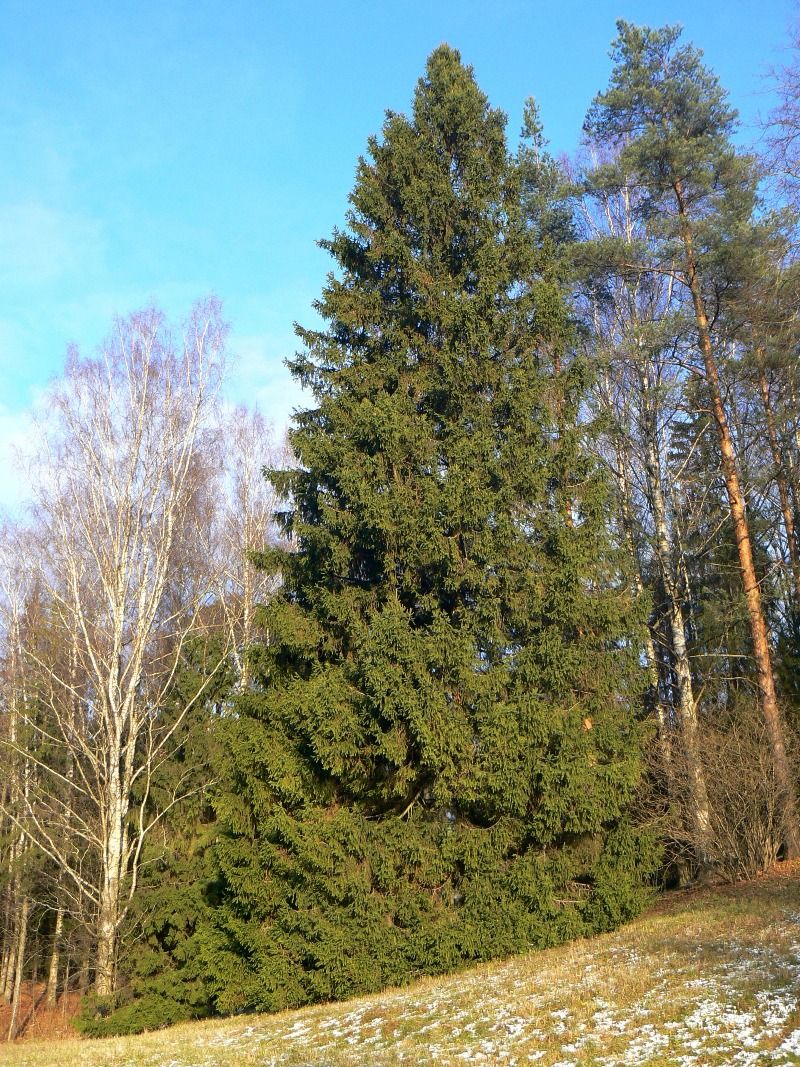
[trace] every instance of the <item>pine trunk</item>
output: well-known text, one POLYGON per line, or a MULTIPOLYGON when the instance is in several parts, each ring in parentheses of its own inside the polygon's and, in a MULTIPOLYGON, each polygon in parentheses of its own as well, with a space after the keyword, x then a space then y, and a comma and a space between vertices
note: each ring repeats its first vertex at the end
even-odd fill
POLYGON ((778 703, 772 667, 768 633, 755 566, 745 503, 737 468, 735 449, 721 393, 719 374, 714 353, 708 319, 695 259, 691 232, 680 184, 676 184, 675 191, 678 204, 680 225, 686 260, 686 273, 694 308, 700 350, 704 360, 705 376, 718 436, 722 472, 726 487, 737 550, 742 583, 748 612, 760 703, 769 739, 773 765, 780 796, 785 854, 790 859, 800 857, 800 826, 792 776, 785 745, 785 731, 778 703))

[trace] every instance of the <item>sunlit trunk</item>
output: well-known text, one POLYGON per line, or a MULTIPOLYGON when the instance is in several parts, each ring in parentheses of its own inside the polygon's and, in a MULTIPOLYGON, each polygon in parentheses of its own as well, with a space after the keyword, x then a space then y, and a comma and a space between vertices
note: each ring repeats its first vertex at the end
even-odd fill
POLYGON ((109 823, 103 859, 103 873, 98 914, 95 983, 95 991, 100 995, 109 995, 114 991, 116 978, 117 944, 121 902, 123 867, 125 805, 118 782, 109 815, 109 823))
MULTIPOLYGON (((6 888, 6 895, 4 910, 4 930, 3 953, 0 963, 0 995, 6 1003, 10 1002, 13 986, 14 964, 16 937, 15 913, 18 905, 20 884, 19 874, 9 882, 6 888)), ((11 849, 11 861, 8 867, 13 867, 16 856, 16 841, 11 849)))
POLYGON ((711 339, 711 334, 695 258, 690 225, 686 213, 681 185, 677 182, 675 189, 679 212, 680 230, 685 252, 687 278, 692 298, 698 334, 698 341, 705 368, 705 377, 718 436, 721 460, 721 468, 727 491, 743 589, 747 606, 760 703, 768 735, 777 785, 780 792, 785 853, 788 859, 800 856, 800 829, 793 781, 785 745, 785 730, 777 700, 768 634, 756 572, 744 498, 737 469, 735 449, 722 397, 718 370, 711 339))
POLYGON ((59 968, 60 970, 61 941, 64 918, 64 909, 62 905, 57 910, 49 969, 46 996, 46 1003, 51 1007, 55 1006, 57 1001, 59 968))
POLYGON ((29 900, 26 896, 23 900, 19 917, 14 966, 15 973, 11 1003, 11 1014, 7 1039, 11 1042, 17 1035, 19 1020, 19 1011, 24 970, 25 955, 29 912, 29 900))

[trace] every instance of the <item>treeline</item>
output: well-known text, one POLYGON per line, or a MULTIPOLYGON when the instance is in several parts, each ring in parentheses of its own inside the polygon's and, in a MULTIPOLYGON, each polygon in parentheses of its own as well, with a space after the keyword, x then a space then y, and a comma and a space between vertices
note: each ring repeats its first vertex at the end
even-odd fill
POLYGON ((619 22, 610 85, 590 106, 579 157, 553 160, 531 100, 517 150, 507 148, 505 115, 491 107, 457 52, 443 45, 432 54, 407 115, 390 113, 359 164, 346 225, 324 243, 335 264, 290 370, 314 397, 279 450, 259 416, 220 403, 226 340, 218 306, 202 303, 176 332, 154 310, 122 319, 95 358, 73 353, 51 392, 30 470, 33 504, 25 520, 2 529, 2 664, 0 825, 1 987, 16 1035, 22 982, 38 981, 48 1002, 72 988, 87 994, 78 1025, 93 1034, 140 1029, 220 1011, 269 1010, 352 994, 613 927, 636 913, 654 885, 743 876, 800 853, 797 738, 800 647, 800 276, 797 263, 800 124, 798 59, 776 77, 781 101, 755 153, 735 144, 736 116, 716 78, 674 27, 651 30, 619 22))

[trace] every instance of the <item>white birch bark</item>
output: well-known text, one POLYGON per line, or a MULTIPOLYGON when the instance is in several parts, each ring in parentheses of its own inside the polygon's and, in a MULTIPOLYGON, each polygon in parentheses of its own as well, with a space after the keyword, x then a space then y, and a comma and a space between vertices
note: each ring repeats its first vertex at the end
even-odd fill
POLYGON ((63 758, 37 764, 37 782, 26 802, 9 805, 6 812, 60 870, 65 901, 76 912, 89 905, 95 916, 96 988, 102 994, 114 989, 118 934, 136 887, 144 839, 163 813, 151 805, 152 776, 168 756, 181 719, 203 695, 202 685, 167 722, 159 712, 180 668, 188 637, 208 625, 203 613, 218 588, 217 558, 206 552, 210 501, 218 474, 213 416, 224 356, 225 332, 215 302, 197 306, 179 339, 172 337, 161 314, 150 310, 118 322, 115 333, 95 359, 71 354, 64 378, 54 386, 42 432, 43 448, 31 473, 36 495, 33 560, 48 611, 51 645, 26 648, 29 669, 37 673, 48 714, 25 724, 63 758))

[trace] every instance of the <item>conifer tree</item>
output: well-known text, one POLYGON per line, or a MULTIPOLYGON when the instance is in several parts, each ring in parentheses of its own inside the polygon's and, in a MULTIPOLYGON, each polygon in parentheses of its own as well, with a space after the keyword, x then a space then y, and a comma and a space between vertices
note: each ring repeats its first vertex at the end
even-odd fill
POLYGON ((587 378, 581 360, 561 360, 570 343, 570 326, 559 288, 526 213, 519 170, 508 156, 502 112, 492 110, 456 51, 444 45, 431 55, 408 117, 391 113, 359 165, 346 228, 323 243, 337 265, 317 305, 324 328, 297 330, 306 348, 290 365, 317 403, 296 415, 290 437, 297 466, 271 476, 289 504, 281 519, 295 551, 264 551, 260 564, 281 572, 283 586, 260 620, 270 640, 251 652, 253 679, 228 724, 229 779, 218 805, 224 832, 217 850, 226 896, 217 914, 217 1003, 221 1009, 268 1008, 343 996, 613 925, 637 910, 653 848, 626 818, 640 768, 639 605, 604 527, 607 489, 584 444, 577 414, 587 378))
POLYGON ((619 247, 616 268, 619 272, 667 274, 684 287, 691 303, 704 386, 718 441, 719 467, 724 480, 747 611, 760 705, 770 740, 775 774, 780 787, 786 855, 800 855, 800 823, 771 659, 770 639, 755 565, 753 539, 748 518, 741 468, 722 380, 715 325, 726 303, 749 279, 756 261, 753 250, 769 239, 768 226, 754 223, 757 177, 752 160, 736 152, 731 141, 737 117, 716 77, 702 64, 702 53, 691 46, 679 46, 680 27, 647 28, 620 21, 611 56, 615 62, 608 90, 596 97, 585 127, 599 141, 609 141, 622 149, 614 163, 595 172, 594 181, 611 188, 632 176, 642 193, 640 216, 647 221, 649 242, 640 246, 638 259, 619 247))

